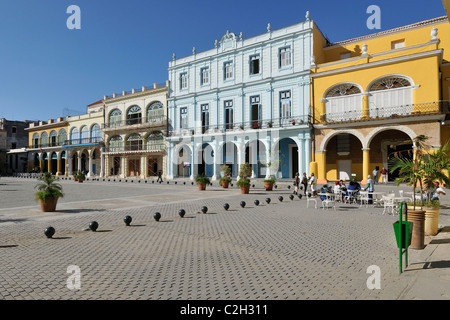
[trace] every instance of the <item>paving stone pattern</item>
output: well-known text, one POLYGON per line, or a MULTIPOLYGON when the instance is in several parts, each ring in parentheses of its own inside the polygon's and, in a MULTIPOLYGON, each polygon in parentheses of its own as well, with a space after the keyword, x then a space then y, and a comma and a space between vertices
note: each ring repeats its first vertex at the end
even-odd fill
POLYGON ((77 184, 70 181, 61 181, 67 196, 60 200, 56 213, 41 213, 38 205, 30 202, 35 181, 30 179, 2 178, 0 185, 0 299, 93 300, 137 300, 141 299, 162 300, 245 300, 396 299, 407 284, 408 276, 398 276, 398 253, 392 225, 398 218, 391 215, 382 215, 382 208, 361 208, 354 204, 327 210, 306 208, 306 200, 295 197, 292 202, 288 197, 292 192, 282 183, 272 192, 265 192, 261 182, 247 195, 241 195, 237 188, 223 189, 217 186, 208 186, 207 191, 199 192, 196 186, 178 184, 174 185, 131 184, 94 181, 77 184), (377 265, 381 270, 381 290, 369 290, 366 284, 368 278, 367 267, 377 265), (66 285, 71 274, 66 271, 69 265, 79 266, 81 271, 81 290, 70 290, 66 285), (47 239, 43 231, 49 224, 57 230, 52 239, 47 239), (89 222, 96 220, 100 228, 95 232, 87 230, 89 222), (122 219, 129 214, 133 219, 131 226, 126 226, 122 219), (160 212, 162 216, 159 222, 154 220, 153 212, 160 212), (177 212, 182 208, 187 211, 182 219, 177 212), (238 206, 241 200, 247 201, 245 209, 238 206), (200 210, 204 204, 209 208, 205 215, 200 210), (222 208, 225 201, 231 205, 228 211, 222 208), (253 202, 256 198, 262 203, 258 207, 253 202), (264 203, 266 196, 273 201, 269 204, 264 203), (280 194, 284 197, 283 203, 277 199, 280 194))

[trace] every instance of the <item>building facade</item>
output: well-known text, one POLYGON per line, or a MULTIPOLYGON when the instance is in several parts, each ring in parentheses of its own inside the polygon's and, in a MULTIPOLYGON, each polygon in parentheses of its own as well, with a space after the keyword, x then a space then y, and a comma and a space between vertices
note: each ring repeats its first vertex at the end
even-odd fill
POLYGON ((4 130, 4 136, 0 138, 4 147, 0 147, 0 171, 3 174, 14 174, 27 172, 27 153, 26 149, 28 146, 28 132, 25 131, 31 121, 21 121, 9 120, 2 118, 0 121, 0 130, 4 130))
POLYGON ((246 162, 251 163, 253 170, 252 177, 268 177, 273 175, 279 178, 292 178, 296 172, 308 172, 311 152, 310 107, 310 67, 313 50, 313 34, 314 24, 307 13, 306 21, 273 31, 269 23, 264 34, 244 39, 242 33, 238 36, 228 31, 216 42, 213 49, 197 53, 194 47, 192 55, 177 59, 174 54, 173 60, 169 62, 169 95, 168 104, 169 126, 168 149, 168 178, 186 177, 192 180, 201 172, 215 180, 221 177, 220 167, 226 165, 231 167, 233 177, 238 177, 240 164, 246 162))
POLYGON ((67 158, 66 169, 67 175, 71 176, 74 172, 79 171, 86 173, 87 178, 97 176, 103 177, 103 170, 104 162, 102 156, 102 151, 104 148, 104 142, 102 134, 102 128, 104 121, 103 103, 101 101, 92 105, 88 106, 88 113, 83 115, 68 117, 68 136, 66 142, 63 146, 67 158))
POLYGON ((28 154, 28 172, 42 173, 49 172, 58 176, 67 174, 68 155, 67 151, 64 147, 68 136, 68 120, 60 117, 56 119, 51 119, 46 122, 42 121, 30 123, 28 128, 24 129, 28 132, 29 141, 28 154))
MULTIPOLYGON (((315 58, 315 65, 310 69, 313 87, 312 112, 314 123, 314 150, 311 165, 311 171, 316 173, 319 183, 325 183, 330 180, 348 180, 354 177, 364 183, 375 168, 389 170, 389 161, 393 156, 414 157, 413 139, 419 135, 429 136, 427 143, 437 149, 450 138, 447 119, 449 111, 450 77, 450 25, 446 16, 406 26, 336 43, 326 43, 315 58)), ((399 174, 393 171, 389 176, 389 180, 395 179, 399 174)))
POLYGON ((120 95, 105 96, 103 102, 104 106, 105 122, 102 129, 105 141, 104 160, 104 172, 106 177, 118 177, 122 178, 131 177, 144 179, 157 177, 160 173, 165 179, 167 166, 166 159, 167 113, 167 104, 168 86, 167 82, 163 84, 155 84, 150 88, 144 87, 138 90, 134 89, 130 92, 124 92, 120 95))

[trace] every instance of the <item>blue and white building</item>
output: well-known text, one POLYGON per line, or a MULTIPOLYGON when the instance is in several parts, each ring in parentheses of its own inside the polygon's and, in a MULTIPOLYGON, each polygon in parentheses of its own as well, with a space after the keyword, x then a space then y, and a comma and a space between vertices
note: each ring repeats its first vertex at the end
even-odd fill
POLYGON ((221 166, 226 164, 232 168, 233 177, 238 177, 240 164, 247 162, 251 163, 253 168, 253 178, 264 178, 273 175, 277 178, 292 178, 296 172, 309 174, 309 166, 312 144, 310 122, 310 69, 312 61, 313 41, 313 22, 307 13, 306 21, 273 31, 269 23, 266 33, 244 39, 242 32, 238 35, 228 31, 214 43, 214 48, 203 52, 196 52, 195 48, 190 56, 177 59, 174 53, 173 60, 169 62, 169 81, 168 120, 169 130, 167 160, 167 178, 187 177, 193 179, 202 172, 216 180, 221 176, 221 166))

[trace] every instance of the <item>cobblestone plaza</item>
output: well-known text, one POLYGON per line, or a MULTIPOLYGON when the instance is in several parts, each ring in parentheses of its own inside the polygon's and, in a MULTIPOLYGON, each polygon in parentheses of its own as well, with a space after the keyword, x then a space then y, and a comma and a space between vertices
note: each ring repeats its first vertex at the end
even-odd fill
MULTIPOLYGON (((415 277, 415 272, 405 272, 399 276, 398 253, 392 225, 399 217, 383 213, 383 208, 341 204, 334 209, 307 208, 306 198, 290 200, 289 196, 292 192, 287 183, 280 182, 273 192, 266 192, 261 181, 254 181, 255 186, 248 195, 242 195, 238 188, 223 189, 216 184, 201 192, 189 182, 154 184, 138 180, 74 182, 70 180, 61 180, 66 196, 59 201, 57 211, 53 213, 42 213, 37 203, 33 201, 35 180, 22 178, 1 178, 0 183, 0 299, 53 300, 306 300, 325 300, 336 299, 357 300, 400 299, 409 282, 415 277), (369 289, 367 283, 370 276, 367 269, 375 264, 381 270, 381 289, 369 289), (69 290, 68 281, 71 274, 67 272, 69 266, 79 266, 81 286, 78 290, 69 290), (45 238, 44 229, 51 225, 57 230, 52 239, 45 238), (89 222, 96 220, 100 225, 95 233, 87 229, 89 222), (122 219, 129 214, 133 220, 130 226, 126 226, 122 219), (160 212, 162 216, 158 223, 153 217, 154 212, 160 212), (178 209, 185 209, 186 215, 182 219, 178 214, 178 209), (201 206, 208 206, 207 214, 201 213, 201 206), (225 211, 223 203, 229 203, 230 209, 225 211), (264 200, 268 197, 272 198, 269 205, 264 200), (241 201, 247 202, 243 209, 240 205, 241 201), (253 203, 257 199, 261 202, 258 206, 253 203)), ((411 262, 420 255, 420 250, 408 250, 411 262)), ((377 187, 397 191, 395 185, 377 187)), ((441 208, 441 216, 448 217, 447 208, 441 208)))

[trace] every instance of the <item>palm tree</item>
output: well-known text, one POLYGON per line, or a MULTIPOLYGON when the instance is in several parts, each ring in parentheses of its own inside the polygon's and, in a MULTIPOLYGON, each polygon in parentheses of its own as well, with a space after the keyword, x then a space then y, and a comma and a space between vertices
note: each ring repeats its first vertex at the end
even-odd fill
MULTIPOLYGON (((399 171, 399 178, 396 178, 395 182, 398 185, 405 182, 413 186, 413 202, 414 208, 416 205, 416 191, 417 181, 420 186, 421 195, 423 190, 422 183, 422 178, 420 174, 424 172, 419 170, 424 157, 424 151, 430 148, 425 142, 430 138, 424 135, 417 135, 413 140, 413 147, 416 152, 415 153, 413 160, 407 159, 396 156, 390 160, 390 172, 392 173, 398 169, 399 171)), ((423 196, 420 204, 423 206, 423 196)))
POLYGON ((44 173, 42 177, 38 178, 39 182, 35 187, 38 191, 35 195, 36 201, 41 200, 45 203, 47 199, 54 198, 60 198, 64 196, 62 189, 62 186, 58 183, 56 183, 56 179, 54 179, 51 173, 44 173))
POLYGON ((447 175, 450 170, 450 160, 449 156, 450 152, 450 145, 448 141, 447 143, 436 151, 427 153, 423 158, 420 164, 418 169, 423 179, 424 184, 427 190, 427 201, 431 201, 431 194, 434 187, 434 183, 438 181, 447 185, 450 185, 450 179, 447 175))

